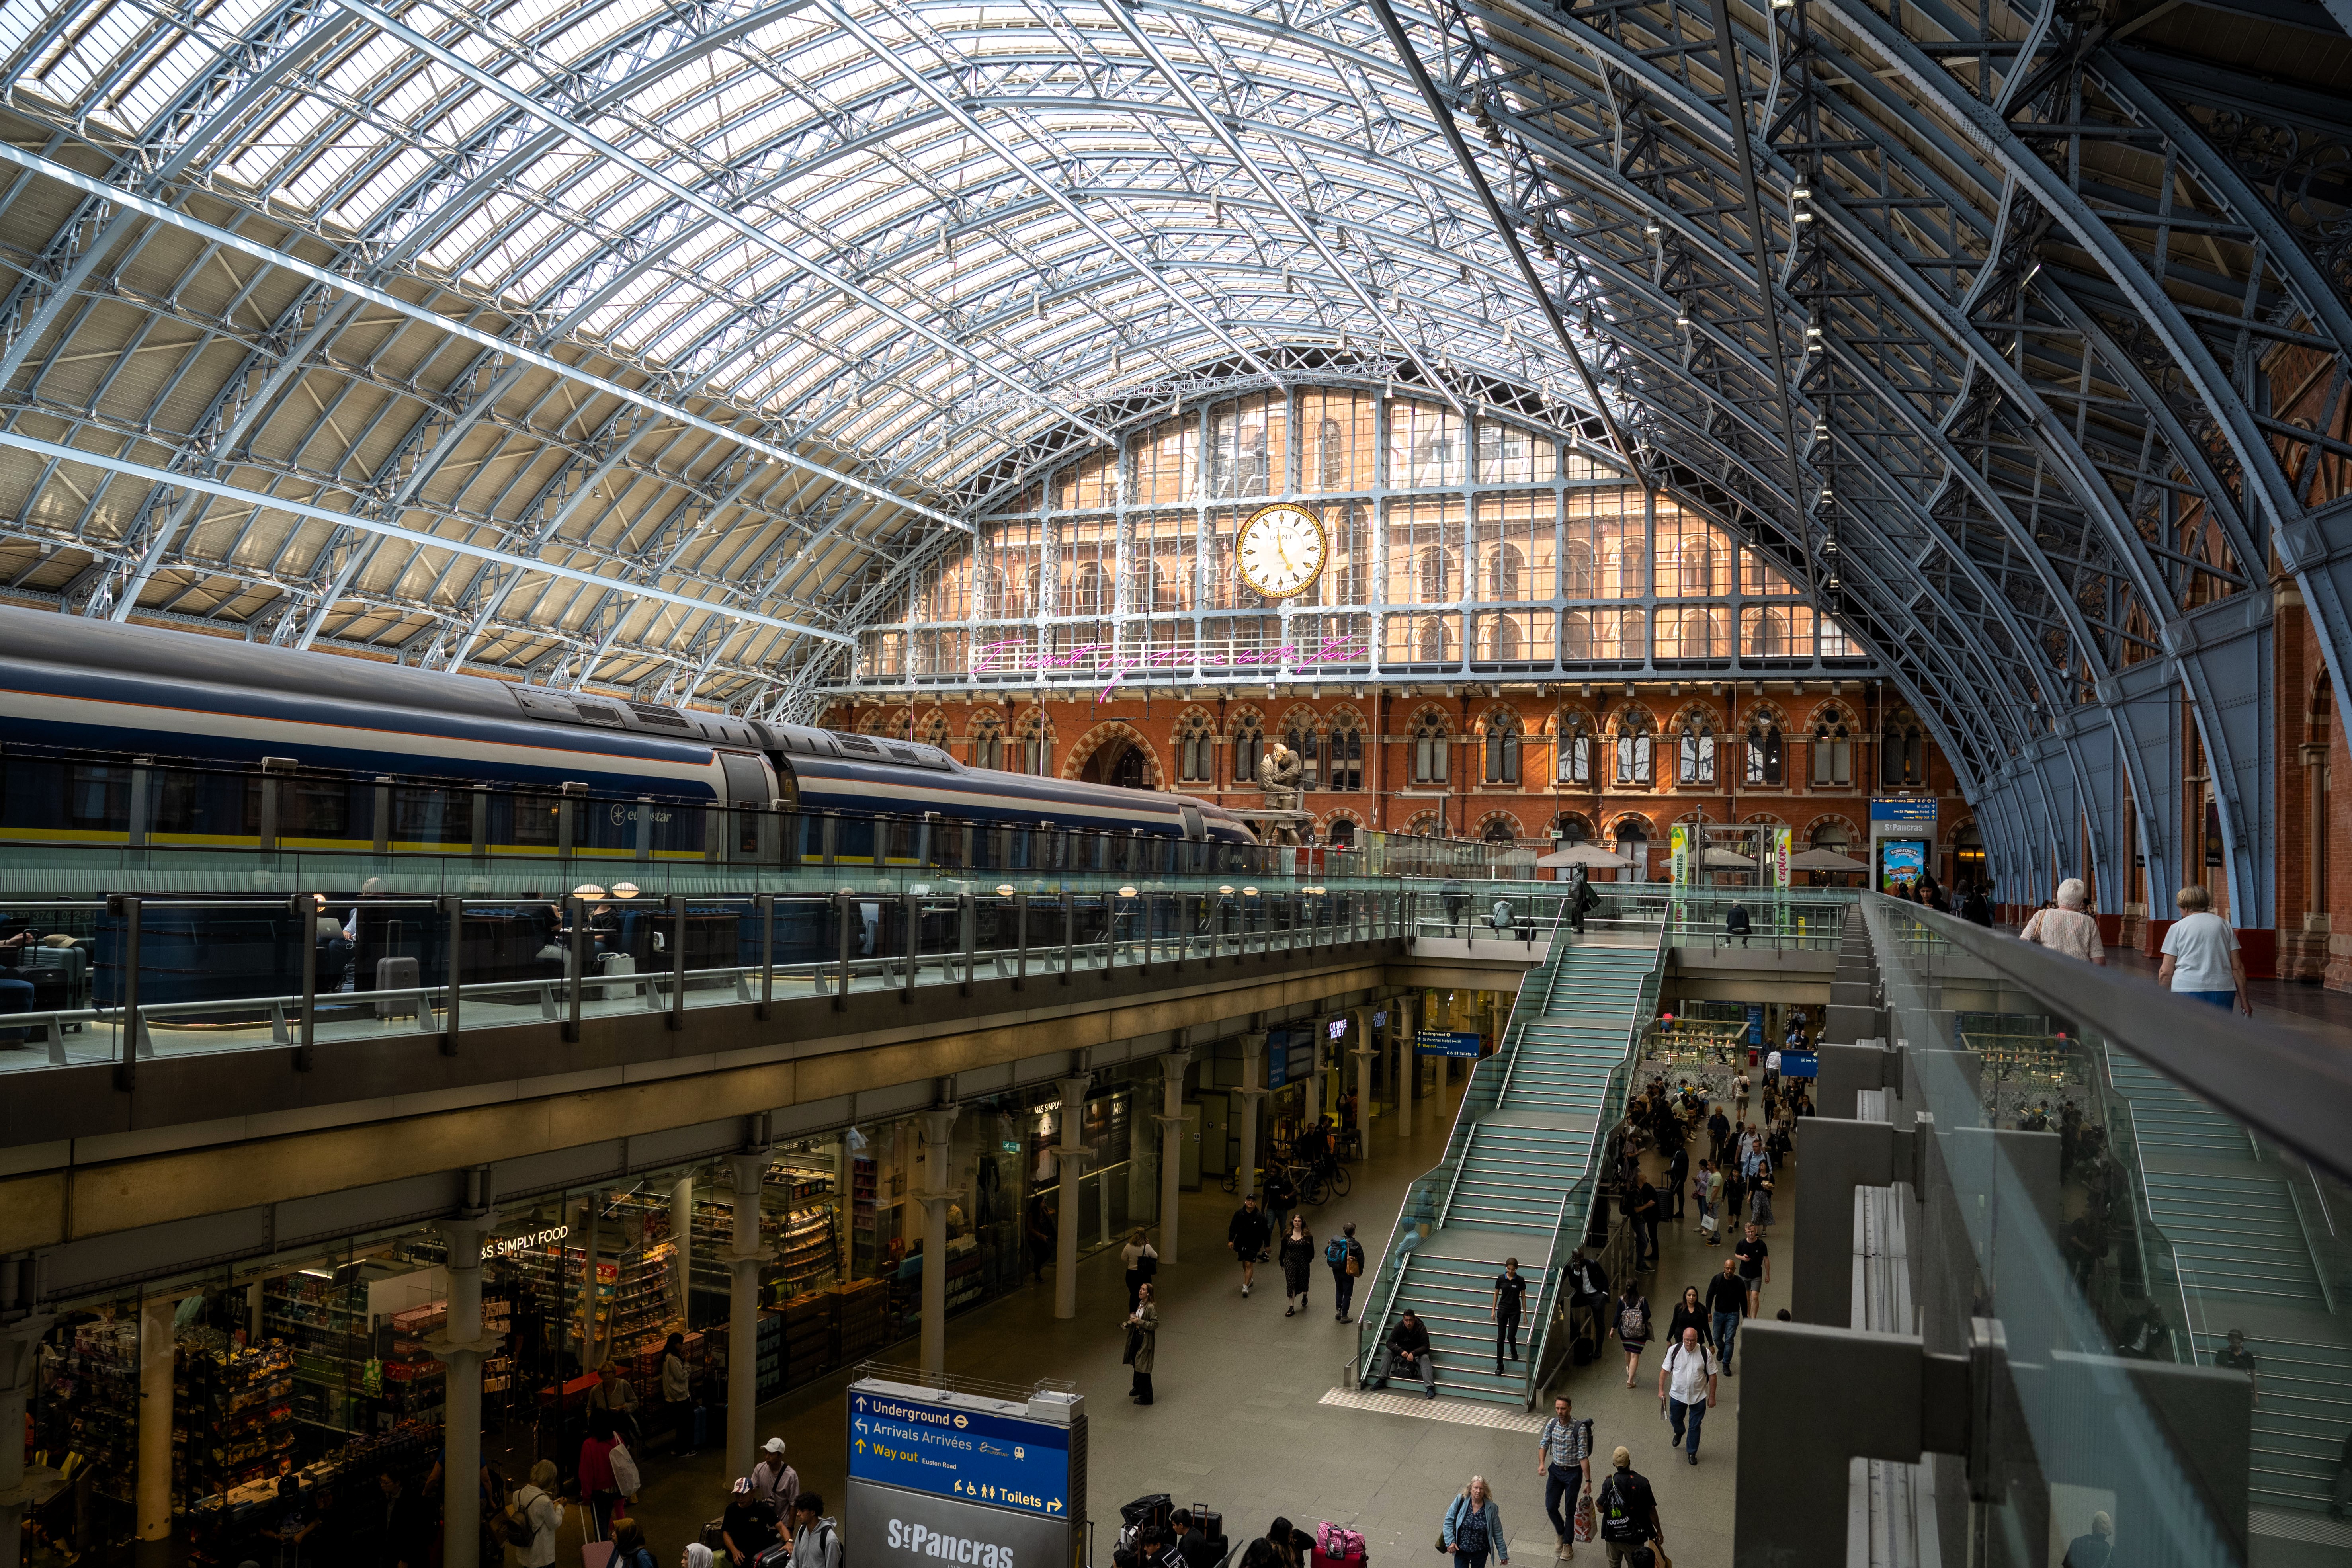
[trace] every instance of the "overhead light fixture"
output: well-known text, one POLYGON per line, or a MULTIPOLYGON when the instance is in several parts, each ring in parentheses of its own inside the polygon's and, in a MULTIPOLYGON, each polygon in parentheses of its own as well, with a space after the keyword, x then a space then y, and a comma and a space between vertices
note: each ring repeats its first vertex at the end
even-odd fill
POLYGON ((1691 320, 1687 312, 1686 307, 1678 304, 1676 311, 1675 323, 1678 328, 1687 329, 1691 324, 1691 320))
POLYGON ((1662 227, 1654 217, 1645 219, 1644 231, 1647 236, 1654 237, 1659 237, 1662 233, 1662 227))
POLYGON ((1221 227, 1224 222, 1224 210, 1221 199, 1212 199, 1212 223, 1221 227))
POLYGON ((1046 294, 1040 289, 1034 294, 1034 314, 1035 319, 1043 321, 1046 314, 1046 294))

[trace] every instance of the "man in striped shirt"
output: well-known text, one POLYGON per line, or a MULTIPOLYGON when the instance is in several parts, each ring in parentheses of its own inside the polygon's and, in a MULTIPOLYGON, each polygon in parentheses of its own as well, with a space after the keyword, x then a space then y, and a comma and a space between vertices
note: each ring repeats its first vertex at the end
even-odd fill
POLYGON ((1590 1462, 1592 1443, 1591 1422, 1572 1420, 1570 1400, 1565 1394, 1556 1398, 1553 1415, 1538 1433, 1538 1474, 1545 1479, 1545 1510, 1559 1540, 1555 1557, 1563 1560, 1573 1556, 1573 1513, 1579 1506, 1579 1494, 1589 1500, 1591 1494, 1590 1462), (1564 1501, 1570 1512, 1561 1511, 1564 1501))

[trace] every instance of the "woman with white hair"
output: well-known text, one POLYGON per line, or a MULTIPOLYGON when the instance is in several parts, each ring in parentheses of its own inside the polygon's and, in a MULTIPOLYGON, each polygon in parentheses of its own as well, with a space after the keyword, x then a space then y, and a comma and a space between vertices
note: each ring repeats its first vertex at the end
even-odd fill
POLYGON ((1496 1557, 1503 1568, 1508 1568, 1508 1547, 1498 1508, 1484 1477, 1474 1475, 1449 1507, 1440 1528, 1439 1549, 1452 1557, 1455 1568, 1486 1568, 1490 1555, 1496 1557))
POLYGON ((2251 1017, 2252 1010, 2246 990, 2243 957, 2230 922, 2212 912, 2210 890, 2194 884, 2179 889, 2176 899, 2182 916, 2168 930, 2161 949, 2163 954, 2158 979, 2176 994, 2226 1009, 2234 1007, 2251 1017))
POLYGON ((2069 878, 2061 882, 2056 893, 2057 907, 2037 910, 2021 933, 2023 940, 2103 967, 2105 963, 2096 917, 2086 911, 2087 889, 2082 879, 2069 878))

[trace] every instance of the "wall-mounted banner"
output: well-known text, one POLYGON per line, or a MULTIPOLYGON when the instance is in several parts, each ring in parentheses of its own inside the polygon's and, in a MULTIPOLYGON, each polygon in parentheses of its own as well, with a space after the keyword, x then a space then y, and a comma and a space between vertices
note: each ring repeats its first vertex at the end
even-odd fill
POLYGON ((1418 1033, 1416 1049, 1419 1056, 1476 1058, 1480 1053, 1482 1037, 1476 1032, 1423 1030, 1418 1033))
POLYGON ((1677 889, 1688 886, 1691 879, 1691 829, 1686 825, 1674 824, 1670 830, 1670 882, 1677 889))
POLYGON ((1768 831, 1766 857, 1769 864, 1769 885, 1773 888, 1785 889, 1792 885, 1790 864, 1793 830, 1786 826, 1768 831))

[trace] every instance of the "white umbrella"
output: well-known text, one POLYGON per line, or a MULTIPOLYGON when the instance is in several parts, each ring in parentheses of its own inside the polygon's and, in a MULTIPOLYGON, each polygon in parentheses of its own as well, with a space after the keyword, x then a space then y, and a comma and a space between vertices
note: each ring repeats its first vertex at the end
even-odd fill
POLYGON ((1580 841, 1568 848, 1538 858, 1534 863, 1539 868, 1554 868, 1582 865, 1588 867, 1622 868, 1633 864, 1631 860, 1615 856, 1588 841, 1580 841))
POLYGON ((1866 871, 1870 868, 1866 862, 1851 858, 1832 849, 1816 847, 1796 854, 1790 860, 1790 868, 1797 870, 1832 871, 1866 871))
POLYGON ((1756 870, 1757 863, 1753 858, 1742 856, 1734 851, 1718 847, 1709 847, 1704 852, 1702 862, 1706 868, 1749 870, 1756 870))

